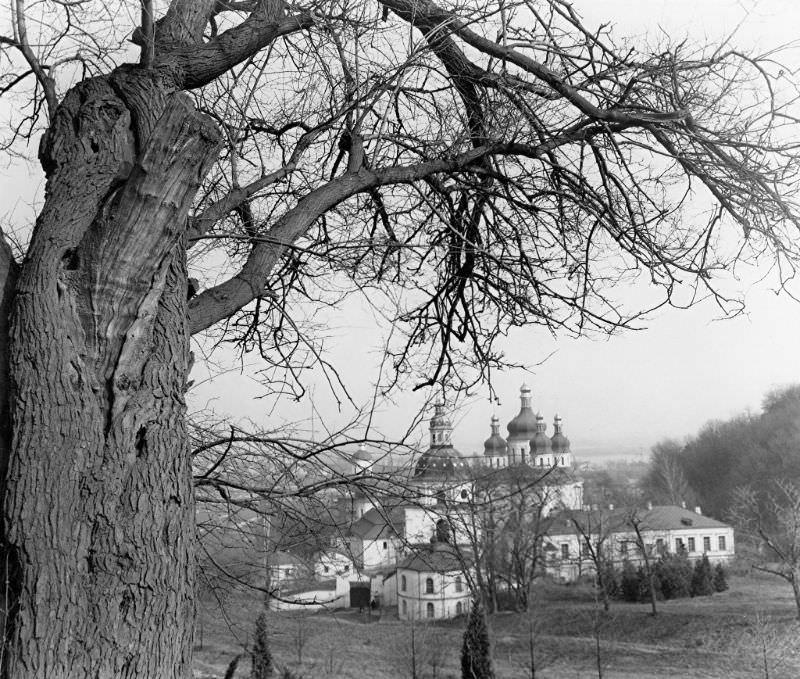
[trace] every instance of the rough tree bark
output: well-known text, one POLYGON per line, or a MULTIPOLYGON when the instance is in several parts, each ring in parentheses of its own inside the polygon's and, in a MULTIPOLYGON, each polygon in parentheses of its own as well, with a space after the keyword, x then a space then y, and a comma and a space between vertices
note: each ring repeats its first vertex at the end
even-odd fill
POLYGON ((13 432, 6 490, 7 545, 18 607, 5 636, 8 677, 185 677, 189 670, 193 616, 193 492, 185 428, 184 393, 189 363, 185 258, 185 219, 192 200, 220 145, 215 125, 195 112, 189 100, 148 70, 120 69, 113 74, 80 83, 62 101, 42 145, 39 156, 47 174, 46 198, 14 294, 9 346, 13 432))

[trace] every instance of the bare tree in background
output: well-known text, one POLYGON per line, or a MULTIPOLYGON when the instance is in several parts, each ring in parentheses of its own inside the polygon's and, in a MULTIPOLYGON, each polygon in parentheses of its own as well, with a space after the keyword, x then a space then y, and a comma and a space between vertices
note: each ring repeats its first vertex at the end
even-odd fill
POLYGON ((793 481, 786 479, 774 482, 771 490, 759 493, 748 487, 743 487, 736 490, 730 516, 740 536, 750 541, 755 550, 749 554, 753 569, 779 576, 791 585, 797 609, 798 619, 800 619, 800 487, 793 481))
POLYGON ((608 582, 609 577, 613 577, 613 540, 612 535, 615 529, 619 528, 620 523, 616 515, 607 516, 602 509, 581 512, 569 512, 567 516, 574 529, 578 539, 579 549, 578 557, 581 561, 585 559, 589 561, 594 571, 595 587, 595 596, 601 599, 604 614, 610 611, 610 590, 612 583, 608 582))
POLYGON ((4 148, 10 153, 37 153, 48 183, 34 228, 0 239, 0 464, 3 510, 2 542, 11 602, 5 622, 5 671, 9 677, 186 677, 190 674, 194 584, 194 490, 184 396, 191 364, 189 338, 201 332, 262 355, 269 379, 296 385, 306 361, 327 362, 297 316, 301 305, 333 305, 358 290, 398 329, 385 347, 390 375, 380 386, 444 384, 464 388, 504 363, 495 340, 513 326, 539 324, 558 332, 611 331, 633 325, 643 309, 626 309, 615 296, 619 282, 645 280, 664 292, 653 304, 686 304, 710 294, 729 312, 741 308, 715 292, 716 277, 740 257, 777 264, 783 278, 792 276, 796 254, 797 136, 791 87, 774 55, 747 55, 730 48, 666 42, 651 50, 616 44, 606 29, 588 29, 565 1, 467 5, 413 1, 171 0, 165 10, 150 2, 16 2, 0 36, 3 65, 0 93, 14 109, 4 148), (715 247, 732 232, 741 247, 715 247), (132 59, 128 38, 141 49, 137 64, 132 59), (695 196, 704 206, 684 211, 695 196))
POLYGON ((650 467, 643 481, 649 500, 659 503, 680 506, 682 502, 694 503, 695 497, 686 477, 681 458, 683 446, 678 442, 667 438, 651 448, 650 467))

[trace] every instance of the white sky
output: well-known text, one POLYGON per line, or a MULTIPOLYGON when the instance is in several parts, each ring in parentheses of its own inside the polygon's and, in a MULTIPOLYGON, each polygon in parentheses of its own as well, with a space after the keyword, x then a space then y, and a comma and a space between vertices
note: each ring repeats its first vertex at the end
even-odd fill
MULTIPOLYGON (((765 283, 747 291, 747 314, 732 320, 716 322, 717 310, 705 303, 688 311, 664 310, 647 321, 648 329, 603 340, 555 340, 534 330, 517 330, 504 346, 510 358, 534 366, 531 374, 515 373, 495 376, 494 385, 504 399, 497 410, 503 425, 518 412, 518 389, 523 380, 533 388, 534 410, 541 410, 552 432, 552 416, 558 411, 577 456, 647 453, 650 445, 667 436, 681 438, 695 432, 706 420, 729 417, 746 409, 758 410, 762 395, 771 388, 800 381, 800 305, 787 296, 776 296, 765 283)), ((718 39, 740 25, 734 43, 763 49, 799 38, 800 5, 790 0, 629 0, 574 0, 590 27, 604 20, 614 23, 616 35, 642 35, 663 30, 673 37, 686 33, 693 40, 718 39)), ((264 392, 251 375, 257 363, 240 374, 232 371, 207 381, 201 364, 193 376, 200 384, 189 397, 193 407, 211 406, 221 413, 250 418, 269 428, 287 421, 307 420, 312 410, 309 397, 296 404, 269 398, 253 400, 264 392)), ((373 352, 389 329, 377 327, 370 313, 354 304, 331 317, 329 347, 356 402, 368 401, 380 358, 373 352)), ((485 393, 465 402, 455 415, 455 445, 465 453, 482 450, 492 408, 485 393)), ((424 401, 423 394, 401 393, 377 411, 374 424, 388 436, 399 435, 424 401)), ((317 412, 315 419, 318 436, 325 422, 334 427, 341 426, 352 415, 346 408, 340 414, 322 378, 311 378, 317 412)), ((7 210, 15 208, 15 196, 24 195, 23 203, 16 204, 17 220, 30 218, 26 201, 40 180, 33 171, 29 178, 11 177, 0 167, 7 210)))

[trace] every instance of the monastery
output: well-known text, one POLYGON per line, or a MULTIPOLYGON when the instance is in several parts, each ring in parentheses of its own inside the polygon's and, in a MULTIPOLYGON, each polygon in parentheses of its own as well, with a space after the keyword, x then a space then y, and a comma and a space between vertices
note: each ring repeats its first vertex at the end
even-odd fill
MULTIPOLYGON (((272 605, 282 609, 300 606, 396 606, 400 619, 447 619, 467 612, 482 544, 481 526, 490 503, 498 511, 511 511, 510 498, 524 492, 525 511, 534 510, 548 523, 542 546, 543 571, 565 582, 592 570, 583 541, 593 538, 592 524, 602 517, 618 560, 638 561, 631 537, 631 509, 586 507, 583 500, 583 482, 576 473, 571 446, 558 415, 554 417, 552 436, 548 436, 543 416, 532 411, 530 389, 524 384, 520 391, 520 411, 507 425, 507 438, 501 436, 499 419, 493 415, 482 456, 466 457, 452 445, 452 424, 442 403, 436 403, 429 425, 429 447, 415 461, 407 478, 370 477, 375 458, 362 446, 352 457, 353 468, 366 481, 351 495, 350 520, 326 549, 319 552, 306 570, 314 573, 314 583, 301 583, 297 578, 281 581, 278 571, 271 577, 279 592, 272 605), (589 527, 582 533, 576 529, 582 520, 589 527)), ((680 507, 650 507, 637 513, 648 550, 688 549, 690 558, 706 555, 714 561, 726 561, 733 556, 733 529, 722 523, 680 507)))

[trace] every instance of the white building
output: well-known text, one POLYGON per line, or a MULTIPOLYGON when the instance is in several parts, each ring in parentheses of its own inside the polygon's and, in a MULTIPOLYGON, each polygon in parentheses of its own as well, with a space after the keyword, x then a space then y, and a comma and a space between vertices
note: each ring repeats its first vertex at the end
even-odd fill
POLYGON ((695 561, 705 555, 712 564, 730 562, 735 555, 734 530, 730 525, 703 515, 698 507, 693 511, 677 506, 649 506, 645 508, 621 508, 561 513, 553 518, 545 542, 548 571, 565 581, 575 580, 580 574, 594 570, 590 552, 601 542, 603 557, 619 567, 627 560, 637 566, 644 560, 634 526, 637 522, 647 555, 656 558, 663 554, 685 552, 690 560, 695 561), (585 543, 588 536, 593 548, 585 543))
POLYGON ((449 619, 468 612, 471 595, 464 573, 465 565, 454 547, 444 542, 436 542, 425 548, 419 549, 405 559, 398 565, 394 583, 397 589, 398 616, 404 620, 434 620, 449 619))

